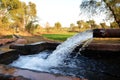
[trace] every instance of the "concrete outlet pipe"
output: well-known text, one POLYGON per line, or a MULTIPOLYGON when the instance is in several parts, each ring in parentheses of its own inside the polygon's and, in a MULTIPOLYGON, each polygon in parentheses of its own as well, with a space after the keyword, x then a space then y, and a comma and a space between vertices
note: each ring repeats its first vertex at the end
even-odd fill
POLYGON ((120 38, 120 29, 94 29, 93 32, 93 37, 100 38, 120 38))

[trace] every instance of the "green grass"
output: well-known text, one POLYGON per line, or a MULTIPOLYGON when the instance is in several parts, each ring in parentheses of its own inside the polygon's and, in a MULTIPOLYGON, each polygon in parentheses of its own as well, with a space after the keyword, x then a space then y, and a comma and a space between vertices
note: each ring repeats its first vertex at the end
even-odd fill
POLYGON ((2 36, 2 38, 12 38, 12 35, 5 35, 7 36, 2 36))
POLYGON ((42 36, 46 37, 46 38, 55 40, 64 41, 68 38, 74 35, 76 33, 72 33, 68 34, 43 34, 42 36))

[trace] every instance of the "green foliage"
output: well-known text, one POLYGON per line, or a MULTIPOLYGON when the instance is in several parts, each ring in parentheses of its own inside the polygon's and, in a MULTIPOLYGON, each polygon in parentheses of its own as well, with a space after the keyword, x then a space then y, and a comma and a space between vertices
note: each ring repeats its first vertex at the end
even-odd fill
POLYGON ((28 23, 25 27, 26 31, 33 34, 35 29, 37 29, 39 25, 37 24, 33 24, 37 21, 32 21, 28 23))
POLYGON ((21 5, 21 4, 19 0, 1 0, 2 6, 4 8, 8 8, 6 9, 11 10, 18 9, 21 5))
POLYGON ((119 26, 120 28, 120 0, 103 0, 112 12, 113 15, 116 22, 119 26))
POLYGON ((36 12, 37 14, 36 9, 36 5, 34 3, 30 2, 29 3, 29 4, 27 8, 28 8, 27 12, 28 10, 28 14, 31 18, 36 17, 36 12))
POLYGON ((109 27, 105 24, 107 23, 100 23, 101 27, 105 29, 106 28, 107 28, 109 27))
POLYGON ((89 24, 91 29, 93 29, 97 28, 97 25, 96 25, 94 20, 90 20, 86 22, 89 24))
MULTIPOLYGON (((103 13, 107 14, 106 19, 103 20, 107 21, 110 20, 114 18, 116 22, 119 26, 120 28, 120 0, 100 0, 102 1, 94 0, 84 0, 80 6, 80 8, 83 12, 84 15, 86 11, 87 14, 86 14, 89 19, 92 19, 93 16, 102 12, 105 12, 103 13), (103 10, 103 9, 102 5, 105 5, 106 10, 103 10), (99 8, 99 13, 97 13, 97 11, 99 8), (102 4, 104 3, 105 3, 107 4, 102 4)), ((92 28, 96 28, 97 25, 93 25, 92 28)))
POLYGON ((75 24, 71 23, 70 26, 70 30, 68 31, 74 31, 75 24))
POLYGON ((77 20, 78 27, 79 29, 83 27, 84 21, 82 20, 78 21, 77 20))
POLYGON ((8 23, 8 18, 5 16, 1 19, 3 24, 4 22, 5 24, 8 23))
POLYGON ((112 22, 110 25, 111 28, 119 28, 117 23, 116 22, 112 22))
POLYGON ((32 22, 29 22, 25 27, 26 31, 28 31, 30 33, 32 25, 32 22))
POLYGON ((84 23, 83 28, 88 29, 90 29, 90 27, 89 23, 85 22, 84 23))
POLYGON ((56 22, 54 26, 55 26, 56 29, 60 30, 62 26, 60 22, 56 22))
MULTIPOLYGON (((0 18, 1 24, 7 23, 5 24, 9 23, 12 24, 16 24, 20 30, 25 30, 26 28, 24 27, 28 27, 27 28, 29 32, 29 28, 28 25, 33 25, 32 24, 31 22, 35 21, 36 19, 36 12, 37 14, 36 9, 36 5, 34 3, 30 2, 29 2, 28 6, 26 3, 22 2, 19 0, 0 0, 1 5, 0 6, 0 14, 3 14, 2 18, 1 16, 0 18), (4 11, 4 14, 3 13, 4 11)), ((33 26, 29 26, 31 27, 33 26)))
POLYGON ((13 38, 13 36, 11 35, 5 35, 7 36, 3 36, 3 38, 13 38))

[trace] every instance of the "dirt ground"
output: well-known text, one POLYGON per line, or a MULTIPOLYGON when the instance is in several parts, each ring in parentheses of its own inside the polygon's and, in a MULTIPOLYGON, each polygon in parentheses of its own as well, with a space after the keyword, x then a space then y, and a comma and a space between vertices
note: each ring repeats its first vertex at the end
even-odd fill
POLYGON ((29 44, 39 42, 60 42, 58 41, 52 40, 45 38, 41 36, 19 36, 22 37, 18 39, 12 38, 6 39, 8 38, 0 39, 0 53, 6 52, 12 50, 8 48, 10 47, 9 46, 12 44, 29 44))
POLYGON ((44 37, 40 36, 22 36, 23 38, 27 40, 27 44, 38 42, 59 42, 59 41, 48 39, 44 37))

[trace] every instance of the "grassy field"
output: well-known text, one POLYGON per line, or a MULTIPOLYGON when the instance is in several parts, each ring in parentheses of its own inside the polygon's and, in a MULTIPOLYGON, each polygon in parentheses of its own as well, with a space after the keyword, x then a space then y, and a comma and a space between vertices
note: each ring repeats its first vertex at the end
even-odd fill
POLYGON ((42 36, 47 38, 50 39, 62 41, 64 41, 68 38, 76 34, 77 33, 69 33, 65 34, 43 34, 42 36))

